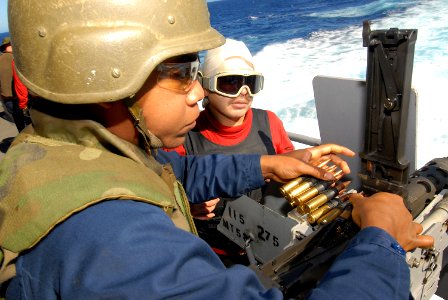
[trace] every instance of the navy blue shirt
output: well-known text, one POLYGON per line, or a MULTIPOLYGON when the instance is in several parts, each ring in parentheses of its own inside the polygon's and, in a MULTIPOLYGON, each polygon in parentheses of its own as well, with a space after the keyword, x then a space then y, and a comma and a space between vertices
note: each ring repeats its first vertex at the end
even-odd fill
MULTIPOLYGON (((205 242, 193 235, 175 227, 166 214, 158 207, 135 201, 107 201, 86 209, 75 215, 56 228, 30 252, 20 257, 17 262, 17 274, 8 288, 7 299, 96 299, 100 298, 131 299, 282 299, 282 293, 276 289, 267 290, 261 286, 254 273, 244 266, 237 265, 227 269, 205 242)), ((404 257, 392 246, 395 242, 385 231, 375 228, 368 228, 361 231, 336 261, 309 298, 314 299, 407 299, 409 291, 409 273, 404 257)))
MULTIPOLYGON (((132 299, 282 299, 282 293, 276 289, 265 289, 251 270, 239 265, 226 269, 219 259, 206 243, 197 237, 176 227, 169 218, 160 208, 141 202, 134 201, 112 200, 94 205, 74 215, 56 227, 35 247, 17 259, 17 275, 11 282, 7 291, 7 299, 97 299, 101 298, 132 299)), ((396 241, 383 230, 371 227, 361 231, 334 263, 327 274, 310 296, 311 299, 407 299, 409 294, 409 271, 403 255, 397 246, 396 241)), ((234 171, 239 168, 246 168, 248 178, 257 178, 251 183, 241 184, 241 188, 262 181, 259 166, 255 165, 256 157, 243 159, 215 157, 218 159, 233 159, 236 165, 227 167, 234 171)), ((211 179, 210 174, 199 181, 203 183, 211 182, 218 189, 225 186, 217 179, 211 179)), ((202 167, 189 165, 190 159, 183 161, 194 173, 202 167)), ((206 174, 216 170, 209 163, 206 174)), ((195 193, 207 193, 199 188, 195 193)), ((234 179, 229 182, 234 184, 235 175, 230 173, 234 179)))
POLYGON ((176 152, 166 152, 162 150, 158 150, 156 158, 162 164, 170 163, 177 178, 182 184, 191 203, 198 203, 208 199, 213 199, 219 197, 238 197, 254 189, 261 187, 264 183, 264 178, 262 177, 260 163, 260 154, 224 155, 219 154, 202 156, 192 156, 194 155, 181 156, 176 152))

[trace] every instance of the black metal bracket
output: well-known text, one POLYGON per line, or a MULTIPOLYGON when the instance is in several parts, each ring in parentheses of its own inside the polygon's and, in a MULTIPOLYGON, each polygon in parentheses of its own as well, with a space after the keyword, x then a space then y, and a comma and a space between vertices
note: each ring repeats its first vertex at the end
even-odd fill
POLYGON ((407 119, 409 108, 414 51, 417 34, 417 29, 403 30, 394 27, 387 30, 370 30, 370 22, 366 21, 363 24, 363 46, 368 48, 366 81, 367 85, 366 123, 364 149, 360 155, 362 163, 362 168, 359 174, 362 182, 362 190, 368 193, 372 193, 380 191, 387 191, 406 196, 406 186, 409 175, 409 161, 405 155, 407 119))

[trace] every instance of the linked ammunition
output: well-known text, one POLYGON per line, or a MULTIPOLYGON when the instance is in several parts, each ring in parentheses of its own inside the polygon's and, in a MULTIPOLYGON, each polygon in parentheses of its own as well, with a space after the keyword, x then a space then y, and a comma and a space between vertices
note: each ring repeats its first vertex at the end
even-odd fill
POLYGON ((351 181, 347 181, 337 185, 334 188, 328 189, 324 191, 307 202, 303 205, 303 209, 305 213, 309 213, 315 210, 333 198, 337 195, 344 189, 347 187, 350 182, 351 181))
POLYGON ((336 179, 337 177, 337 181, 338 180, 343 177, 343 172, 344 171, 340 170, 338 171, 333 174, 336 179))
POLYGON ((315 178, 308 178, 308 179, 304 181, 290 191, 287 198, 292 206, 294 207, 300 204, 297 199, 298 196, 319 181, 315 178))
POLYGON ((342 217, 344 212, 344 219, 348 219, 351 215, 351 205, 347 205, 349 204, 349 202, 345 202, 340 205, 332 209, 323 216, 317 220, 318 225, 319 224, 326 224, 333 221, 338 217, 342 217))
POLYGON ((342 212, 342 208, 340 207, 336 207, 332 209, 323 216, 318 219, 317 222, 319 224, 326 224, 336 219, 342 212))
POLYGON ((352 205, 348 205, 348 202, 347 204, 342 212, 340 216, 340 218, 342 218, 346 220, 349 220, 347 219, 351 218, 352 209, 353 209, 352 205))
POLYGON ((287 198, 290 191, 290 190, 305 180, 305 177, 299 177, 291 181, 280 187, 280 191, 285 198, 287 198))
POLYGON ((332 166, 325 165, 325 166, 320 169, 322 169, 326 171, 327 172, 334 172, 334 171, 337 167, 336 165, 332 165, 332 166))
POLYGON ((297 214, 298 212, 300 215, 304 215, 305 213, 302 206, 301 207, 300 205, 296 207, 297 214))
MULTIPOLYGON (((322 181, 318 182, 314 185, 303 192, 299 195, 294 198, 295 203, 298 205, 302 205, 325 190, 334 185, 339 178, 343 176, 342 174, 342 170, 341 170, 335 173, 336 180, 332 181, 322 181)), ((332 172, 338 167, 336 166, 332 166, 326 171, 328 172, 332 172)))
MULTIPOLYGON (((299 177, 295 179, 280 187, 280 191, 285 198, 289 202, 291 206, 296 207, 315 197, 318 193, 323 191, 329 187, 330 183, 325 181, 321 181, 315 178, 299 177)), ((318 164, 317 166, 325 170, 326 172, 333 173, 336 179, 332 183, 338 180, 342 175, 342 169, 335 173, 333 172, 337 169, 337 165, 328 166, 327 163, 331 160, 329 159, 318 164)), ((303 213, 305 211, 301 208, 296 209, 299 213, 303 213)))
POLYGON ((313 186, 309 188, 299 195, 294 198, 295 204, 296 202, 298 206, 303 204, 328 188, 334 182, 330 181, 320 181, 313 186))
POLYGON ((308 222, 311 224, 315 223, 318 219, 327 213, 327 212, 341 204, 349 199, 350 194, 342 194, 335 198, 324 204, 314 211, 310 212, 307 217, 308 222))
MULTIPOLYGON (((308 178, 304 177, 299 177, 294 179, 280 187, 280 191, 283 196, 288 199, 289 197, 288 193, 295 187, 302 182, 308 178)), ((332 160, 329 159, 325 160, 316 165, 316 167, 321 168, 322 168, 326 167, 327 163, 331 161, 332 160)))
POLYGON ((316 165, 314 164, 316 167, 321 168, 322 168, 327 165, 327 163, 331 161, 331 159, 326 159, 328 160, 325 160, 321 162, 316 165))
POLYGON ((349 198, 352 193, 341 193, 338 197, 338 198, 340 202, 344 202, 349 199, 349 198))
POLYGON ((314 211, 310 212, 307 217, 308 222, 311 224, 315 223, 318 219, 333 208, 337 206, 340 202, 339 200, 333 199, 328 202, 324 204, 320 207, 314 211))

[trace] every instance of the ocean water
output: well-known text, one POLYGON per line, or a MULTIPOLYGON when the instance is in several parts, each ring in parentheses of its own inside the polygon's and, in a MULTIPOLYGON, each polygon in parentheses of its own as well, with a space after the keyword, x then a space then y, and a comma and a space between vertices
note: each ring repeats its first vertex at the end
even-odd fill
POLYGON ((399 1, 383 0, 370 1, 350 0, 343 1, 327 0, 220 0, 208 2, 212 25, 225 36, 245 41, 254 56, 256 67, 265 74, 265 90, 255 98, 253 106, 274 111, 283 121, 287 130, 315 137, 320 138, 313 95, 312 80, 316 75, 325 75, 344 78, 365 79, 367 56, 367 48, 362 46, 362 20, 371 20, 371 30, 396 27, 402 29, 418 29, 414 58, 412 85, 418 94, 417 115, 417 169, 433 158, 448 156, 448 127, 446 123, 448 108, 448 97, 444 89, 448 86, 448 0, 399 1))

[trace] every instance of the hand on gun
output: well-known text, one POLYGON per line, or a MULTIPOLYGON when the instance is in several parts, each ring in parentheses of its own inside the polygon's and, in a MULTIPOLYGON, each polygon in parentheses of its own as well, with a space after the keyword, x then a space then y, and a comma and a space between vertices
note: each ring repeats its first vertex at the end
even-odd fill
POLYGON ((419 235, 423 229, 421 224, 413 222, 412 217, 408 210, 405 206, 402 197, 390 193, 380 192, 368 197, 365 197, 359 194, 354 194, 349 197, 353 205, 352 217, 355 223, 362 229, 370 226, 374 226, 383 229, 396 239, 399 244, 406 252, 417 248, 424 248, 431 247, 434 243, 432 236, 423 235, 419 235))

